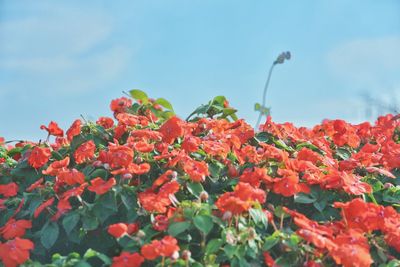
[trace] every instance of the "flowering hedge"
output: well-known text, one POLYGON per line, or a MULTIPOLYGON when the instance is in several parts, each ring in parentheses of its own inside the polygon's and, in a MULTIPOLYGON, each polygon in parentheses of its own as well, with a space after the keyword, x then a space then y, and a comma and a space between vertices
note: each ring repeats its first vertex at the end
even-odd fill
POLYGON ((276 124, 269 117, 257 132, 244 121, 239 119, 224 97, 218 97, 198 108, 185 121, 174 115, 172 107, 165 99, 150 99, 140 90, 131 90, 131 98, 123 97, 112 101, 110 106, 115 118, 100 117, 95 123, 77 119, 65 133, 55 122, 40 127, 48 133, 47 139, 38 143, 22 141, 13 146, 2 139, 0 149, 0 263, 7 267, 18 266, 229 266, 399 266, 400 248, 400 122, 398 116, 388 115, 379 118, 373 126, 369 122, 353 125, 341 120, 327 120, 311 129, 294 127, 291 123, 276 124))

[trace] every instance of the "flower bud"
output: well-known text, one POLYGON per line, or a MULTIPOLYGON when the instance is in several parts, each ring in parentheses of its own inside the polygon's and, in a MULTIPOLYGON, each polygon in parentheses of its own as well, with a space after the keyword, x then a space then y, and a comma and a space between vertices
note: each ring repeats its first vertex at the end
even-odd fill
POLYGON ((232 217, 232 212, 228 211, 227 211, 223 214, 222 219, 222 220, 226 221, 231 219, 232 217))
POLYGON ((140 238, 144 238, 146 235, 146 234, 143 230, 139 230, 136 235, 136 236, 140 238))
POLYGON ((208 200, 209 196, 209 195, 206 191, 202 191, 200 194, 200 199, 202 202, 206 202, 208 200))
POLYGON ((177 251, 175 251, 171 256, 170 258, 174 261, 178 259, 179 257, 179 252, 177 251))
POLYGON ((188 250, 184 250, 182 253, 182 259, 186 261, 188 261, 191 257, 191 252, 188 250))
POLYGON ((98 167, 102 166, 102 162, 97 160, 98 161, 94 161, 92 164, 93 167, 98 167))
POLYGON ((124 174, 122 176, 123 179, 130 179, 134 176, 132 174, 128 173, 124 174))
POLYGON ((395 186, 391 183, 387 183, 389 182, 386 183, 382 186, 386 189, 387 189, 395 186))

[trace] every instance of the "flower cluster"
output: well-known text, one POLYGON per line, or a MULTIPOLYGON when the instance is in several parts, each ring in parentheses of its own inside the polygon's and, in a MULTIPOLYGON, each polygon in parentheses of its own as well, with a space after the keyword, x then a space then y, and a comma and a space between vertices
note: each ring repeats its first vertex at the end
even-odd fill
POLYGON ((76 120, 64 131, 54 121, 40 127, 46 134, 46 140, 39 143, 24 141, 11 145, 0 137, 0 263, 7 267, 29 264, 60 266, 259 266, 263 265, 272 266, 396 266, 400 264, 400 117, 389 114, 378 118, 374 125, 367 122, 355 125, 339 120, 326 120, 312 128, 296 127, 290 123, 274 123, 269 116, 260 129, 254 129, 243 120, 237 118, 235 112, 224 97, 219 96, 197 109, 185 121, 175 115, 169 102, 162 98, 150 99, 143 91, 131 90, 131 96, 112 100, 110 106, 113 116, 99 118, 95 123, 76 120))

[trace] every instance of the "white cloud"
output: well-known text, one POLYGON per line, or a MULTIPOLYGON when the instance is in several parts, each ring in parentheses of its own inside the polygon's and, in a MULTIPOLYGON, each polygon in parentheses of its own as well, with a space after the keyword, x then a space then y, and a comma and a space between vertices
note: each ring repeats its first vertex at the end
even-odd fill
POLYGON ((327 63, 335 77, 352 86, 357 90, 391 90, 400 88, 395 88, 400 82, 400 77, 398 74, 400 67, 400 36, 388 36, 379 38, 361 39, 352 40, 335 47, 327 55, 327 63))
POLYGON ((14 78, 6 84, 0 81, 0 88, 3 92, 35 90, 44 93, 56 90, 60 93, 68 94, 72 92, 83 92, 95 89, 117 78, 127 65, 132 57, 132 52, 130 48, 112 41, 113 27, 113 20, 102 11, 91 7, 80 6, 79 8, 72 7, 67 4, 53 4, 49 2, 39 7, 33 6, 27 8, 28 12, 24 17, 14 18, 0 23, 0 38, 7 41, 0 43, 0 71, 11 74, 14 78))

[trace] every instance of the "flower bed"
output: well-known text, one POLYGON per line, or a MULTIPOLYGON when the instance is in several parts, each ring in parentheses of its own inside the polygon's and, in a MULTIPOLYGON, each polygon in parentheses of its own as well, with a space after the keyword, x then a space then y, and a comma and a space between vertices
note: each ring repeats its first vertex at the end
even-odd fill
POLYGON ((400 118, 392 115, 380 116, 374 125, 367 122, 355 126, 341 120, 327 120, 311 129, 294 127, 291 123, 276 124, 269 117, 257 132, 243 120, 239 120, 224 97, 216 97, 206 105, 200 107, 185 121, 174 115, 172 107, 165 99, 150 100, 146 94, 138 90, 131 90, 131 98, 123 97, 112 101, 110 106, 115 118, 101 117, 94 123, 77 119, 65 133, 55 122, 40 127, 48 133, 47 140, 37 143, 20 141, 13 146, 1 141, 0 150, 0 266, 93 266, 338 266, 400 266, 400 216, 398 212, 400 204, 400 118))

